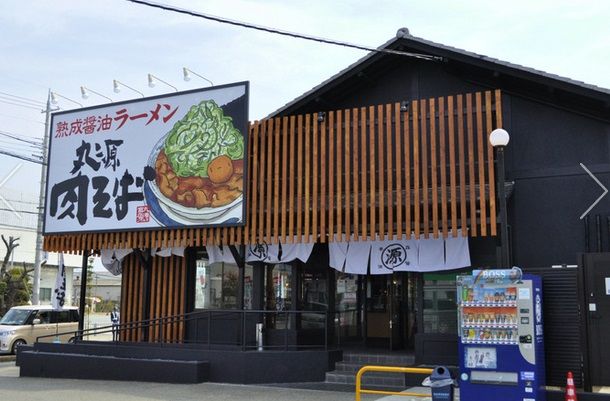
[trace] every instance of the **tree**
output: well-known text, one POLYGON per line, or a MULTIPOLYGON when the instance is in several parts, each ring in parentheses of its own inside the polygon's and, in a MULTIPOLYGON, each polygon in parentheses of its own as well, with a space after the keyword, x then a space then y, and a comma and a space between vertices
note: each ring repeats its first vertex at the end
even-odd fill
POLYGON ((34 269, 27 269, 24 261, 22 268, 17 267, 8 269, 9 262, 14 249, 19 246, 18 242, 19 238, 9 236, 8 241, 3 234, 1 238, 7 250, 0 268, 0 316, 13 306, 27 304, 30 298, 32 289, 29 280, 29 275, 34 269))
POLYGON ((18 237, 9 236, 8 242, 4 235, 0 235, 2 240, 7 249, 7 250, 0 268, 0 275, 3 279, 12 254, 15 248, 19 246, 18 242, 20 238, 18 237))

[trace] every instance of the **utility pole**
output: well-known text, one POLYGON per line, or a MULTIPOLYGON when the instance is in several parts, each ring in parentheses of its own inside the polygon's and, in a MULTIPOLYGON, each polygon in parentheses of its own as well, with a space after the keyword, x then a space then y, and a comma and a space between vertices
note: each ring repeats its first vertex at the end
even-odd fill
POLYGON ((43 158, 42 163, 40 185, 39 206, 37 228, 35 255, 33 282, 32 301, 32 305, 38 305, 40 302, 39 296, 40 292, 40 285, 41 267, 43 252, 43 238, 42 233, 45 210, 44 209, 45 201, 46 179, 48 164, 48 145, 50 133, 50 114, 52 110, 51 107, 51 90, 49 89, 47 98, 46 109, 41 112, 46 113, 45 120, 45 127, 43 139, 43 145, 42 154, 43 158))

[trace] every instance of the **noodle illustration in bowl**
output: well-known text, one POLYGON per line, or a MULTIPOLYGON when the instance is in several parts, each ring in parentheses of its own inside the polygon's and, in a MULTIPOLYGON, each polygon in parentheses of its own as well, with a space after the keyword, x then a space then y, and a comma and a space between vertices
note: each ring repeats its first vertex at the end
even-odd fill
POLYGON ((217 217, 241 203, 243 197, 244 151, 243 136, 233 125, 231 117, 225 116, 222 109, 211 99, 192 106, 188 113, 179 120, 152 152, 150 165, 154 164, 156 179, 153 191, 161 203, 174 214, 193 220, 204 220, 217 217))

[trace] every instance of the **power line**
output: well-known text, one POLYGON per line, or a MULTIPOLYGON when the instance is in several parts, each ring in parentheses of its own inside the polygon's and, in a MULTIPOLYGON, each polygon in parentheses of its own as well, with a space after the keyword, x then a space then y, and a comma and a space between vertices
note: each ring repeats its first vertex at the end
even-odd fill
POLYGON ((4 211, 5 212, 14 212, 27 214, 31 214, 38 215, 39 213, 38 211, 34 212, 35 211, 19 210, 15 210, 7 208, 1 208, 0 206, 0 212, 4 211))
MULTIPOLYGON (((5 223, 0 222, 0 227, 5 228, 10 228, 22 230, 27 231, 31 231, 35 232, 36 230, 36 228, 28 226, 22 226, 5 223)), ((20 250, 20 252, 23 252, 23 250, 20 250)), ((28 252, 27 249, 26 252, 28 252)), ((28 251, 31 252, 33 251, 28 251)))
POLYGON ((36 103, 26 100, 16 99, 9 96, 0 95, 0 99, 4 100, 5 101, 13 102, 26 105, 26 106, 30 106, 35 107, 38 109, 44 107, 36 103))
POLYGON ((34 99, 21 96, 15 95, 5 92, 0 91, 0 95, 2 95, 12 97, 18 99, 22 99, 20 100, 26 101, 40 105, 42 107, 44 107, 44 102, 39 101, 34 99))
POLYGON ((22 160, 27 161, 38 164, 44 164, 42 160, 42 157, 38 158, 32 157, 26 155, 22 155, 17 153, 6 150, 4 150, 0 149, 0 154, 6 155, 12 157, 14 157, 22 160))
POLYGON ((13 105, 36 110, 40 110, 40 108, 38 107, 28 105, 17 103, 11 102, 0 98, 0 102, 7 104, 13 105))
POLYGON ((20 199, 10 198, 6 196, 3 196, 6 201, 17 204, 24 205, 30 205, 35 206, 36 209, 40 209, 40 205, 36 202, 31 202, 26 200, 20 199))
POLYGON ((0 143, 2 143, 8 146, 10 146, 26 150, 30 150, 32 151, 37 149, 41 151, 40 146, 37 146, 32 144, 21 142, 17 142, 10 139, 8 139, 0 137, 0 143))
POLYGON ((16 119, 25 121, 38 123, 42 125, 45 125, 44 122, 38 120, 34 120, 21 117, 19 117, 7 114, 0 113, 0 116, 16 119))
POLYGON ((21 137, 16 134, 9 132, 0 130, 0 135, 6 136, 16 140, 38 146, 42 146, 42 142, 40 141, 36 141, 35 138, 30 137, 31 139, 32 140, 26 139, 24 139, 29 137, 21 136, 21 137))
POLYGON ((328 44, 346 47, 372 52, 398 55, 432 61, 443 61, 442 57, 416 53, 387 49, 381 49, 330 39, 312 36, 278 29, 229 19, 179 8, 167 5, 141 0, 126 0, 134 3, 164 10, 188 15, 218 22, 266 32, 296 38, 328 44))

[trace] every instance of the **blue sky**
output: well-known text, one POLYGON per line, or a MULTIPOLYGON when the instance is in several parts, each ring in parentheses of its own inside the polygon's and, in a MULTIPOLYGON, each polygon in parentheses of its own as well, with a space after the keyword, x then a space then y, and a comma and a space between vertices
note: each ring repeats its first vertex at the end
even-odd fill
MULTIPOLYGON (((45 102, 48 88, 87 106, 104 103, 105 99, 92 94, 86 101, 80 97, 80 86, 84 85, 116 100, 126 100, 139 96, 127 89, 118 94, 112 92, 112 80, 117 79, 149 95, 158 95, 172 90, 160 83, 152 89, 147 86, 146 76, 149 71, 182 90, 206 86, 206 82, 195 77, 189 82, 183 82, 181 68, 185 66, 219 84, 250 80, 250 119, 257 119, 265 116, 365 55, 360 51, 292 39, 149 8, 122 0, 77 1, 3 0, 0 6, 0 91, 45 102)), ((317 1, 269 1, 225 0, 191 1, 163 0, 168 4, 229 18, 282 29, 376 47, 393 37, 399 27, 408 27, 413 35, 608 88, 610 84, 610 23, 610 1, 524 1, 502 2, 476 1, 317 1)), ((44 115, 37 110, 0 103, 0 130, 28 137, 42 138, 44 115)), ((40 172, 38 165, 25 162, 4 187, 37 195, 40 172)), ((21 161, 0 155, 0 181, 21 161)), ((68 110, 76 105, 62 100, 58 106, 68 110)))

